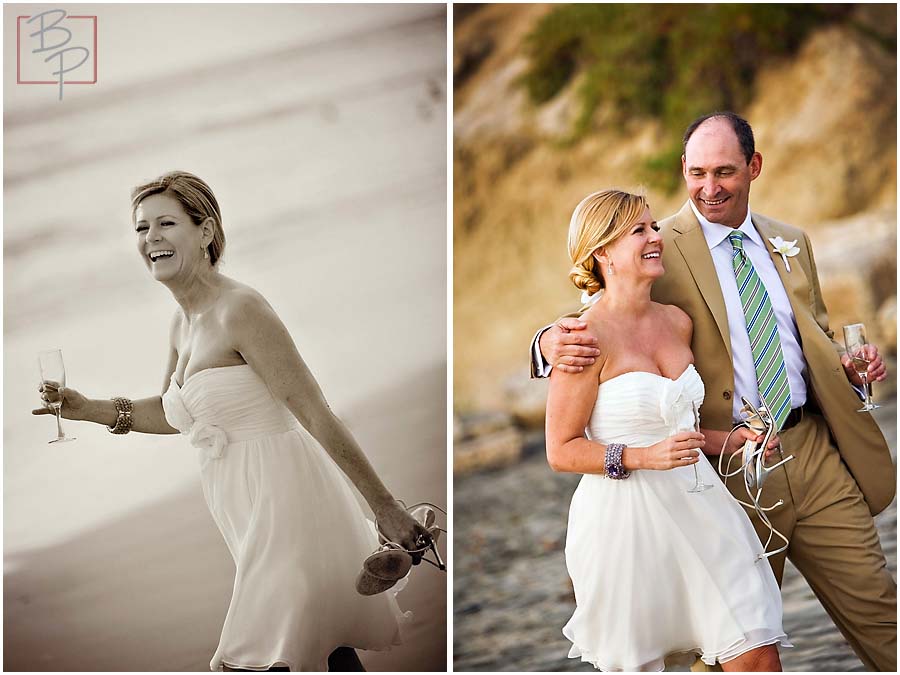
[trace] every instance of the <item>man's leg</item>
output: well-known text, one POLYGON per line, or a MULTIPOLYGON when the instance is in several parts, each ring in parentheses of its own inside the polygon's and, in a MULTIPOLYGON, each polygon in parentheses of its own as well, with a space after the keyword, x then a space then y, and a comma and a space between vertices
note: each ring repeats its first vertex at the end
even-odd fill
POLYGON ((872 518, 860 491, 832 443, 824 419, 817 415, 810 415, 782 438, 787 450, 798 457, 788 465, 794 496, 797 521, 791 536, 788 556, 806 580, 836 625, 869 670, 896 672, 897 627, 896 620, 896 583, 890 575, 872 518))

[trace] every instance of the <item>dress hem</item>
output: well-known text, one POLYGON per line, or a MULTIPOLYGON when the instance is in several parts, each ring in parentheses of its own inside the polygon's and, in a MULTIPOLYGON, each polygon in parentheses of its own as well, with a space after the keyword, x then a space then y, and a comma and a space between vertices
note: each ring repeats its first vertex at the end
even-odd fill
POLYGON ((666 666, 666 660, 670 657, 686 657, 692 654, 695 658, 700 658, 706 665, 713 666, 717 663, 728 662, 753 649, 774 644, 786 648, 794 647, 787 638, 786 634, 782 633, 778 635, 748 644, 746 639, 740 640, 724 648, 710 652, 706 652, 700 647, 672 650, 661 656, 636 666, 618 667, 606 665, 590 650, 581 648, 574 641, 567 658, 574 659, 580 657, 583 662, 590 663, 595 669, 605 672, 663 672, 666 666))
MULTIPOLYGON (((337 644, 328 651, 328 656, 336 649, 344 647, 366 651, 386 652, 404 644, 402 638, 400 628, 413 620, 413 611, 406 611, 396 616, 397 628, 391 642, 387 644, 382 643, 378 646, 369 646, 361 644, 337 644)), ((299 672, 291 660, 284 658, 277 658, 272 660, 266 665, 261 666, 238 664, 225 657, 219 657, 216 662, 210 662, 210 672, 223 672, 223 666, 253 671, 265 671, 274 666, 281 664, 286 665, 290 672, 299 672)), ((309 671, 311 672, 327 672, 327 655, 324 664, 309 671)))

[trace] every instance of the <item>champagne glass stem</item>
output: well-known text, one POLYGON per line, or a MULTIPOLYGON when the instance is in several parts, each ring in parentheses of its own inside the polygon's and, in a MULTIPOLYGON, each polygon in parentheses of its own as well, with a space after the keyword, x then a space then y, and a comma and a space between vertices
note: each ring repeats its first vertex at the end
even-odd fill
POLYGON ((66 376, 62 353, 59 349, 42 350, 38 354, 38 368, 42 384, 41 389, 44 393, 45 404, 55 413, 58 434, 56 439, 49 441, 49 443, 63 442, 76 440, 72 437, 66 437, 61 424, 61 408, 63 404, 63 398, 62 393, 66 384, 66 376), (45 387, 49 387, 49 392, 55 392, 57 400, 49 402, 49 394, 45 387))
MULTIPOLYGON (((705 483, 701 480, 698 468, 697 463, 693 463, 693 467, 695 476, 695 485, 687 491, 690 493, 699 493, 712 488, 713 486, 705 483)), ((700 433, 699 411, 695 403, 692 406, 694 421, 694 430, 700 433)))
POLYGON ((863 383, 863 388, 866 396, 865 401, 865 405, 867 409, 871 404, 871 398, 869 392, 868 381, 867 376, 867 372, 859 373, 861 379, 863 383))
POLYGON ((862 381, 865 394, 865 402, 863 408, 860 409, 859 412, 875 410, 879 407, 881 407, 873 403, 871 391, 871 384, 868 380, 867 372, 858 373, 862 381))

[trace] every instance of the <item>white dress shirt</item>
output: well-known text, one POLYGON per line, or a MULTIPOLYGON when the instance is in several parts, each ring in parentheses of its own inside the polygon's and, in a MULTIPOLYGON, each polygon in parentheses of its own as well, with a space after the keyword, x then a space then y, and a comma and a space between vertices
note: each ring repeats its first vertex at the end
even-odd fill
MULTIPOLYGON (((735 230, 726 226, 709 221, 689 202, 709 247, 726 307, 734 366, 735 391, 733 398, 733 421, 740 421, 741 395, 755 405, 759 405, 758 386, 745 318, 731 261, 733 248, 727 237, 735 230)), ((807 399, 807 365, 802 350, 794 316, 786 293, 766 243, 753 225, 749 211, 739 229, 744 235, 744 249, 767 291, 774 311, 791 393, 791 408, 803 406, 807 399)), ((538 377, 547 377, 552 368, 544 359, 540 351, 539 339, 542 333, 554 325, 550 324, 537 331, 532 342, 532 354, 538 377)), ((851 384, 860 399, 864 401, 865 393, 861 387, 851 384)))
MULTIPOLYGON (((693 202, 688 201, 700 225, 709 248, 726 306, 734 369, 735 389, 733 399, 733 420, 740 420, 741 396, 755 405, 759 405, 758 385, 746 323, 732 264, 733 248, 728 236, 736 230, 724 225, 710 222, 698 211, 693 202)), ((774 312, 791 392, 791 408, 803 406, 807 398, 807 366, 800 344, 799 334, 788 297, 769 252, 769 248, 752 223, 749 211, 739 229, 744 235, 743 246, 768 294, 774 312)))

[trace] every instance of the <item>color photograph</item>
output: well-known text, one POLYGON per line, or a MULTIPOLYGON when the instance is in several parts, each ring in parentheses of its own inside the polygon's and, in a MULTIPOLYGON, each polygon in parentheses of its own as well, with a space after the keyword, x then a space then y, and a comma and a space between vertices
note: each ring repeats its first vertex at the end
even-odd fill
POLYGON ((896 671, 896 153, 896 5, 754 4, 486 4, 453 7, 453 451, 454 495, 453 662, 455 671, 896 671))

